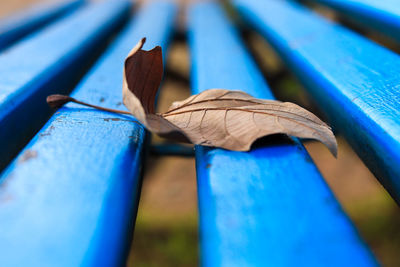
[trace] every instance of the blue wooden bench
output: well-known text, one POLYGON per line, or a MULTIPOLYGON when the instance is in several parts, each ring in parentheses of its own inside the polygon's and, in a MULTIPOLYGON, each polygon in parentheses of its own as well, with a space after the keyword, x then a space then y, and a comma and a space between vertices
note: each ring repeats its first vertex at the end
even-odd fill
POLYGON ((397 70, 400 66, 400 57, 396 54, 353 32, 341 26, 327 20, 307 9, 293 2, 273 1, 267 4, 254 0, 247 1, 235 0, 234 2, 242 16, 263 35, 271 43, 290 69, 294 72, 313 98, 327 115, 330 121, 335 127, 343 132, 357 153, 398 203, 400 202, 400 105, 399 84, 400 74, 397 70))
POLYGON ((346 1, 338 0, 309 0, 317 3, 322 4, 335 9, 348 18, 364 26, 369 27, 385 34, 395 39, 400 40, 400 6, 398 1, 394 0, 350 0, 346 1))
POLYGON ((128 17, 130 1, 105 2, 86 6, 76 12, 67 16, 41 31, 29 36, 4 52, 0 54, 0 147, 0 169, 4 168, 49 117, 51 110, 46 104, 45 97, 53 93, 68 93, 81 77, 91 61, 101 50, 101 46, 105 44, 110 35, 116 31, 128 17))
MULTIPOLYGON (((140 185, 140 176, 146 133, 143 127, 132 119, 108 113, 79 108, 72 105, 58 111, 40 131, 10 167, 3 173, 0 202, 0 250, 2 264, 9 266, 112 266, 123 265, 126 255, 137 207, 140 185)), ((175 5, 164 3, 158 3, 145 8, 126 26, 117 39, 73 93, 75 97, 95 103, 121 109, 122 62, 131 49, 133 44, 143 36, 147 36, 148 40, 146 48, 161 44, 166 49, 169 41, 176 9, 175 5)), ((118 19, 129 10, 129 1, 109 1, 99 6, 90 7, 82 14, 82 18, 93 14, 93 25, 101 25, 118 19)), ((73 18, 79 24, 83 24, 78 13, 73 18)), ((98 29, 93 35, 104 35, 98 29)), ((95 41, 100 37, 91 36, 95 41)))
POLYGON ((13 15, 0 19, 0 50, 4 49, 29 33, 45 25, 55 19, 65 14, 74 10, 85 2, 82 0, 60 0, 62 1, 46 2, 41 4, 35 5, 28 9, 13 15))
MULTIPOLYGON (((247 153, 227 151, 222 149, 196 148, 196 159, 198 182, 202 264, 208 266, 317 266, 329 259, 331 266, 344 266, 354 261, 360 266, 374 265, 371 256, 359 239, 351 224, 343 213, 309 156, 299 141, 294 139, 258 147, 247 153)), ((241 89, 256 97, 273 100, 273 96, 260 73, 221 10, 216 4, 208 3, 193 6, 189 15, 189 34, 193 66, 192 87, 193 93, 198 93, 205 89, 214 88, 241 89)))
MULTIPOLYGON (((174 30, 177 6, 171 1, 155 1, 143 6, 130 16, 131 2, 127 0, 108 1, 88 4, 12 46, 0 55, 0 239, 1 266, 113 266, 124 265, 135 220, 140 193, 142 170, 150 136, 133 117, 113 114, 69 104, 52 115, 45 102, 45 96, 54 93, 69 93, 77 80, 81 81, 72 93, 72 97, 105 107, 121 109, 122 62, 134 44, 143 36, 147 37, 145 50, 159 44, 166 51, 174 30), (107 49, 93 53, 100 44, 108 41, 115 34, 107 49), (101 55, 82 80, 82 74, 101 51, 101 55)), ((377 266, 377 262, 338 203, 298 138, 266 138, 255 144, 250 152, 235 152, 199 146, 195 147, 198 188, 201 265, 209 266, 377 266)), ((400 193, 399 113, 398 72, 399 56, 342 27, 324 19, 296 3, 288 1, 233 0, 233 4, 241 16, 273 45, 286 63, 297 75, 336 128, 343 132, 358 153, 397 201, 400 193)), ((192 92, 197 93, 210 88, 240 89, 260 98, 270 99, 274 98, 263 76, 241 40, 235 28, 218 4, 207 2, 190 5, 188 12, 188 36, 192 65, 192 92)))

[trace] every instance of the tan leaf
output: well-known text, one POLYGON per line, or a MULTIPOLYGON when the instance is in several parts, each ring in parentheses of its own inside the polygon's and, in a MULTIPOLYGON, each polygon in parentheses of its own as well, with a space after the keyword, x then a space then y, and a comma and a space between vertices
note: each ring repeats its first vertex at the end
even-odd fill
POLYGON ((337 145, 336 140, 330 128, 313 114, 293 103, 259 99, 253 97, 244 92, 221 89, 211 89, 190 97, 182 101, 173 103, 166 113, 158 114, 154 112, 155 97, 161 81, 163 69, 161 48, 157 47, 149 51, 141 50, 146 39, 142 39, 129 54, 125 62, 123 90, 123 99, 125 105, 135 117, 151 131, 168 138, 207 146, 218 147, 238 151, 245 151, 249 150, 253 142, 263 136, 280 133, 303 138, 310 138, 318 140, 325 144, 336 157, 337 151, 337 145))

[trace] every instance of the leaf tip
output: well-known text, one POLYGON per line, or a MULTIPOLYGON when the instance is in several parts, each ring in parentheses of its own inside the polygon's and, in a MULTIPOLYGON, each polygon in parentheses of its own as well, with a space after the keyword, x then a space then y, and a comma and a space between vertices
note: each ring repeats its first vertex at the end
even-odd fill
POLYGON ((139 42, 140 46, 139 49, 141 49, 145 43, 147 39, 145 38, 147 37, 142 37, 142 38, 139 42))
POLYGON ((338 146, 336 140, 336 138, 333 139, 335 140, 334 144, 329 147, 328 147, 333 156, 337 159, 338 151, 338 146))
POLYGON ((327 136, 326 135, 324 139, 317 139, 320 141, 324 144, 335 158, 337 158, 338 150, 338 146, 336 138, 333 133, 333 132, 329 126, 327 124, 326 127, 327 131, 328 129, 327 136))

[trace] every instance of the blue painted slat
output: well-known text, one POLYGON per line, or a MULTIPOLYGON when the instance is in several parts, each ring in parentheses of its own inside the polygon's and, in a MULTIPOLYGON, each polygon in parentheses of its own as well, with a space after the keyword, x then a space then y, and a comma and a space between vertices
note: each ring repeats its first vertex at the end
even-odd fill
MULTIPOLYGON (((72 104, 59 110, 42 129, 19 156, 6 170, 0 178, 0 250, 1 266, 123 266, 136 214, 140 187, 140 176, 145 134, 144 128, 132 118, 81 107, 72 104)), ((108 107, 122 109, 122 70, 124 58, 140 38, 147 36, 146 50, 160 44, 165 50, 174 24, 175 4, 157 2, 143 8, 115 42, 74 92, 74 97, 108 107)))
POLYGON ((38 4, 28 9, 10 16, 5 17, 0 19, 0 50, 5 49, 13 43, 27 34, 41 27, 64 14, 75 9, 85 2, 84 0, 60 0, 56 1, 38 4))
POLYGON ((119 0, 115 1, 111 0, 90 5, 68 16, 44 30, 32 35, 0 55, 0 148, 0 170, 5 167, 49 117, 51 111, 46 102, 46 96, 53 93, 68 93, 73 85, 80 77, 107 38, 118 29, 129 16, 131 4, 130 0, 119 0))
POLYGON ((349 18, 366 26, 382 32, 393 38, 394 38, 400 41, 400 2, 397 0, 311 0, 329 6, 338 10, 349 17, 349 18))
MULTIPOLYGON (((197 146, 196 150, 202 266, 322 266, 327 264, 331 266, 374 266, 375 261, 359 238, 351 223, 343 212, 304 148, 298 140, 274 143, 253 148, 250 152, 236 152, 197 146)), ((189 17, 189 32, 192 62, 192 84, 193 94, 211 88, 241 89, 256 97, 269 99, 273 97, 261 74, 238 38, 237 34, 225 18, 220 8, 214 3, 204 3, 191 6, 189 17)))
POLYGON ((254 0, 248 1, 234 0, 239 11, 276 49, 292 71, 296 74, 315 101, 326 113, 334 127, 343 132, 357 153, 398 203, 400 203, 400 74, 400 57, 392 52, 355 33, 335 24, 300 6, 295 3, 283 1, 273 1, 263 2, 254 0))

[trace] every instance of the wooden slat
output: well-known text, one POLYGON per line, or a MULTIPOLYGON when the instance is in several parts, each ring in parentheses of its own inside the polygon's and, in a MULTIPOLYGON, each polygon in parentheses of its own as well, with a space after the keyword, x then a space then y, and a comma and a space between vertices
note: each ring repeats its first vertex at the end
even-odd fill
POLYGON ((63 0, 57 1, 43 3, 35 5, 27 9, 7 17, 1 18, 0 23, 0 50, 4 49, 19 39, 31 32, 43 26, 53 20, 75 9, 79 6, 84 3, 84 0, 63 0))
POLYGON ((43 124, 48 118, 51 112, 45 101, 47 95, 58 92, 67 94, 79 79, 88 66, 93 57, 99 52, 100 48, 107 38, 119 28, 126 20, 130 12, 131 4, 130 0, 122 0, 114 1, 111 0, 90 5, 66 17, 58 22, 31 36, 0 55, 0 148, 0 170, 2 170, 43 124))
MULTIPOLYGON (((278 140, 254 147, 250 152, 235 152, 196 146, 196 157, 199 203, 201 254, 203 266, 321 266, 327 263, 333 266, 375 266, 374 260, 359 238, 351 223, 343 212, 304 148, 297 140, 278 140)), ((192 5, 189 16, 189 32, 192 63, 193 94, 211 88, 240 89, 260 98, 269 99, 273 97, 261 74, 238 38, 237 34, 228 22, 220 8, 214 3, 192 5)))
MULTIPOLYGON (((36 136, 0 178, 0 257, 2 266, 123 266, 133 227, 139 197, 145 133, 144 128, 130 116, 122 116, 81 107, 72 104, 59 110, 36 136)), ((147 36, 146 50, 160 44, 165 49, 168 43, 173 24, 176 7, 170 3, 153 3, 139 11, 135 20, 130 23, 74 92, 74 97, 108 107, 122 109, 122 71, 124 58, 140 38, 147 36)))
POLYGON ((345 0, 347 1, 339 0, 311 0, 336 9, 354 21, 358 22, 367 27, 370 27, 400 41, 400 2, 397 0, 345 0))
POLYGON ((400 202, 400 95, 399 91, 400 79, 400 57, 396 54, 351 31, 325 19, 293 2, 281 1, 274 1, 264 2, 252 0, 247 1, 235 0, 236 6, 245 19, 257 29, 276 49, 292 71, 296 74, 315 101, 327 115, 334 127, 342 132, 365 163, 390 193, 399 204, 400 202))

